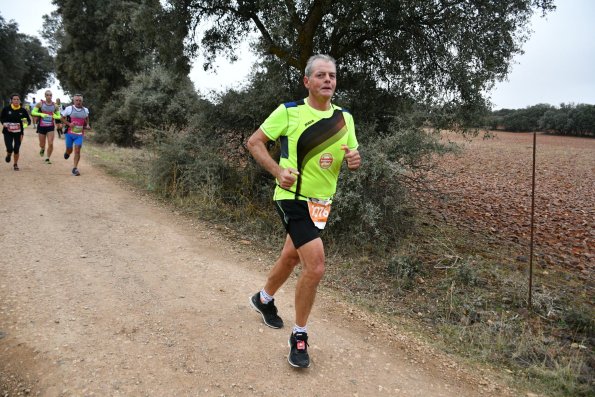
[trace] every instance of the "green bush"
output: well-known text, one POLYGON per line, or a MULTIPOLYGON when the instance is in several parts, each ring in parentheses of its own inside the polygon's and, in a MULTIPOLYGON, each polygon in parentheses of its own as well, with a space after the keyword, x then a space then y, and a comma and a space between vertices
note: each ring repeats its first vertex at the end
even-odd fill
POLYGON ((157 67, 149 71, 135 76, 129 86, 118 91, 114 94, 114 99, 105 104, 102 114, 96 125, 96 140, 101 143, 113 143, 123 146, 136 146, 148 141, 157 143, 162 139, 165 132, 176 134, 178 130, 187 126, 190 119, 197 111, 199 99, 189 78, 180 78, 175 76, 167 70, 161 67, 157 67))

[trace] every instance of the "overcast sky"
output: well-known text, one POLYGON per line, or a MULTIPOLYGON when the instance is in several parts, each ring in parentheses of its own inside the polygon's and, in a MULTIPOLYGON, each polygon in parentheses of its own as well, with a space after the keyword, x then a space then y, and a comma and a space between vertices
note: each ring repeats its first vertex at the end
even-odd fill
MULTIPOLYGON (((544 18, 534 16, 531 27, 534 32, 524 47, 525 53, 515 58, 512 70, 506 81, 499 82, 491 93, 494 109, 507 108, 522 108, 540 103, 547 103, 557 106, 561 103, 582 103, 595 104, 595 0, 556 0, 557 9, 544 18)), ((198 90, 203 92, 236 86, 245 80, 248 74, 252 57, 245 51, 239 62, 230 65, 224 60, 219 61, 217 74, 202 71, 202 60, 196 60, 190 76, 198 90)), ((20 32, 30 35, 37 36, 42 27, 42 15, 50 13, 54 8, 50 0, 0 0, 0 14, 6 21, 13 20, 18 23, 20 32)), ((57 96, 65 97, 60 89, 54 85, 57 96)), ((33 95, 38 99, 42 97, 43 90, 33 95)))

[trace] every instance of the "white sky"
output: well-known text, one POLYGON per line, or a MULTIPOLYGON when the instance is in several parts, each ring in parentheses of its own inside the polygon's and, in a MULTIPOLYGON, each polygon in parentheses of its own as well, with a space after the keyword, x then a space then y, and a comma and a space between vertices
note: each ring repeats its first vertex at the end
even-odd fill
MULTIPOLYGON (((524 45, 525 54, 515 58, 511 73, 506 81, 497 83, 491 94, 494 109, 507 108, 522 108, 540 103, 547 103, 557 106, 561 103, 582 103, 595 104, 595 0, 558 0, 556 11, 543 18, 535 16, 532 22, 533 33, 530 40, 524 45)), ((240 60, 232 65, 222 58, 218 62, 218 68, 215 73, 202 71, 202 59, 195 60, 190 76, 197 89, 204 93, 213 90, 219 90, 241 85, 246 79, 250 71, 252 57, 246 47, 240 54, 240 60)), ((18 23, 20 32, 30 35, 37 36, 42 27, 42 15, 50 13, 54 8, 50 0, 0 0, 0 14, 6 21, 13 20, 18 23)), ((54 92, 54 97, 61 97, 64 101, 68 100, 58 85, 51 87, 54 92)), ((42 98, 44 89, 28 97, 42 98)))

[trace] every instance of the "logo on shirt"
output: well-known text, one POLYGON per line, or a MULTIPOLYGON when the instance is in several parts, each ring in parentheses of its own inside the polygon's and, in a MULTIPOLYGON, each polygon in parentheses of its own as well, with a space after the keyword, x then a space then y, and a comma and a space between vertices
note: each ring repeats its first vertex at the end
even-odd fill
POLYGON ((319 160, 319 164, 322 169, 327 169, 331 166, 333 162, 333 158, 332 154, 328 153, 323 153, 325 154, 322 154, 319 160))
POLYGON ((315 120, 311 120, 307 122, 306 122, 304 126, 306 127, 315 122, 313 121, 315 120))

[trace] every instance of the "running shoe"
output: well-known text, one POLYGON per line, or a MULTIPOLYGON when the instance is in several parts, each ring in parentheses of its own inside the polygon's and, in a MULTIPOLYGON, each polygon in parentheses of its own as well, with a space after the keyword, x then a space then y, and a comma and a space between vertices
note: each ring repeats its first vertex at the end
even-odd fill
POLYGON ((303 332, 304 333, 292 333, 288 341, 290 350, 288 357, 288 361, 291 366, 298 368, 308 368, 310 365, 309 355, 307 351, 308 343, 308 338, 307 333, 303 332))
POLYGON ((43 156, 45 152, 45 150, 46 149, 42 148, 39 153, 40 157, 44 157, 43 156))
POLYGON ((52 164, 49 158, 46 158, 45 161, 46 164, 52 164))
POLYGON ((64 159, 67 160, 70 156, 70 154, 65 152, 64 155, 64 159))
POLYGON ((5 162, 9 163, 11 160, 11 154, 7 154, 5 158, 5 162))
POLYGON ((14 171, 19 171, 19 168, 17 164, 13 164, 15 165, 13 167, 14 171))
POLYGON ((274 303, 274 299, 266 304, 262 303, 260 299, 260 292, 258 292, 250 298, 250 305, 258 312, 262 315, 263 321, 266 325, 272 328, 278 329, 283 327, 283 321, 277 314, 277 309, 274 303))
POLYGON ((79 172, 78 168, 73 168, 72 171, 72 175, 75 176, 80 176, 80 172, 79 172))

